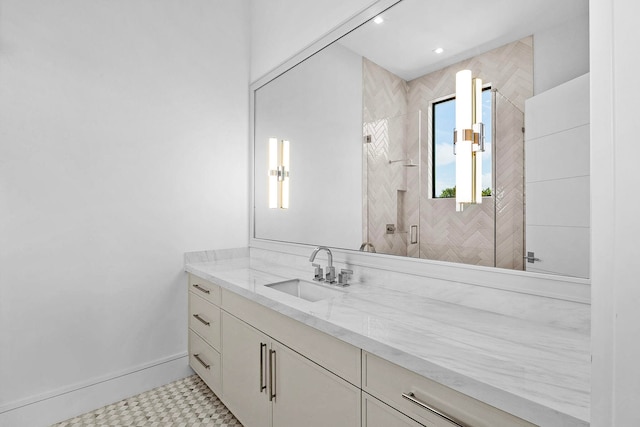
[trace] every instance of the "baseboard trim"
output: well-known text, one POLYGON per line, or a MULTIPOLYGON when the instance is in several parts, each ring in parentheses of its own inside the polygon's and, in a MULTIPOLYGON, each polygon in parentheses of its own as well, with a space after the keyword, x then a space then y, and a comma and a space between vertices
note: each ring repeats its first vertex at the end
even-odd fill
POLYGON ((188 364, 188 354, 183 352, 120 371, 48 392, 11 402, 0 407, 0 425, 23 426, 46 426, 92 410, 185 377, 193 373, 188 364))

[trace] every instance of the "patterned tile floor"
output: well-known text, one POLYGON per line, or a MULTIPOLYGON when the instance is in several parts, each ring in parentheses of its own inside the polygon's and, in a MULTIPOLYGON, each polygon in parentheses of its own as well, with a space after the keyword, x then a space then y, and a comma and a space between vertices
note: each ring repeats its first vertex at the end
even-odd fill
POLYGON ((196 374, 186 378, 104 407, 69 420, 56 424, 52 427, 105 426, 176 427, 243 427, 217 397, 196 374))

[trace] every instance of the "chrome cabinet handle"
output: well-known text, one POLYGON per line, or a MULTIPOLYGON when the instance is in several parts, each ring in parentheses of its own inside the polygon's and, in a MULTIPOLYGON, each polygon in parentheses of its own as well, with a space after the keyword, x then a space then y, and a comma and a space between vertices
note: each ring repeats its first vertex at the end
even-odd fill
POLYGON ((210 322, 207 321, 201 317, 200 316, 199 314, 193 314, 193 317, 200 321, 202 323, 207 326, 210 326, 210 322))
POLYGON ((264 343, 260 343, 260 388, 259 390, 261 394, 266 388, 267 388, 266 383, 264 380, 264 364, 265 362, 264 357, 264 353, 263 349, 266 349, 266 344, 264 343))
POLYGON ((275 369, 275 357, 276 351, 269 348, 269 401, 273 401, 276 397, 276 386, 274 377, 275 369))
POLYGON ((210 365, 203 361, 199 356, 199 354, 194 354, 194 358, 203 365, 206 369, 210 369, 210 365))
POLYGON ((444 419, 450 422, 459 427, 468 427, 456 420, 452 417, 448 415, 417 399, 413 391, 408 393, 402 393, 402 397, 423 408, 444 419))
POLYGON ((210 290, 204 288, 198 284, 193 284, 192 286, 202 292, 206 294, 210 294, 210 290))

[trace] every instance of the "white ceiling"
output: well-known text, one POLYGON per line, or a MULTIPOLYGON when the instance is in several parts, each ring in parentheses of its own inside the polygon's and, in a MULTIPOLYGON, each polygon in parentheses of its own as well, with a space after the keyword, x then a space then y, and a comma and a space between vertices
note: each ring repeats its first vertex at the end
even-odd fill
POLYGON ((535 33, 546 28, 554 27, 574 18, 588 13, 588 0, 404 0, 381 14, 384 19, 383 24, 376 24, 370 21, 341 39, 339 43, 408 81, 428 73, 535 33), (432 51, 440 46, 445 51, 439 55, 432 51))

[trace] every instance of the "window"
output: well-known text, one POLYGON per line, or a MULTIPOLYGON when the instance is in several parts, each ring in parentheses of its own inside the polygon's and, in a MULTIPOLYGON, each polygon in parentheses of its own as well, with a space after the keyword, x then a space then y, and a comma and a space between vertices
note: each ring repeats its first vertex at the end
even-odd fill
MULTIPOLYGON (((432 137, 433 145, 432 149, 433 157, 433 181, 432 198, 444 198, 455 197, 455 156, 453 150, 453 131, 455 127, 455 97, 451 97, 433 104, 432 109, 432 137)), ((485 132, 485 150, 482 157, 482 167, 483 175, 482 182, 483 196, 490 196, 492 192, 492 102, 490 88, 484 88, 482 94, 482 115, 485 132)))

